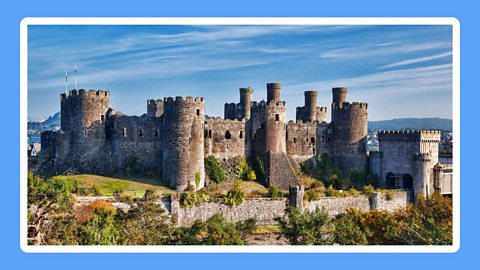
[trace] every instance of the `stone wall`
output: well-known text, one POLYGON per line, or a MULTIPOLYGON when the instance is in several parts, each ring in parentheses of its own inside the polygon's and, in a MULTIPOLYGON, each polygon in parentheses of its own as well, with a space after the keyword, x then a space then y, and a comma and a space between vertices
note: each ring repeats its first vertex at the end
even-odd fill
MULTIPOLYGON (((299 202, 291 202, 286 198, 281 198, 274 200, 267 198, 247 198, 244 203, 238 206, 232 206, 216 202, 206 203, 188 208, 180 207, 178 200, 173 200, 169 205, 171 214, 178 222, 178 226, 190 226, 197 220, 205 221, 216 213, 221 213, 227 220, 235 222, 239 221, 243 221, 250 218, 255 218, 258 224, 265 225, 273 225, 277 223, 273 220, 277 216, 284 216, 287 204, 299 207, 299 202)), ((398 190, 392 192, 393 198, 388 200, 385 192, 375 192, 371 199, 363 195, 346 197, 325 197, 315 201, 304 202, 302 211, 313 211, 317 208, 325 208, 329 215, 333 216, 342 213, 351 208, 357 209, 362 211, 379 210, 383 210, 392 211, 401 208, 405 208, 412 200, 412 194, 410 191, 398 190)), ((297 200, 298 198, 292 195, 290 199, 297 200)))
POLYGON ((172 202, 172 214, 176 217, 179 226, 190 226, 197 220, 205 221, 216 213, 221 213, 227 220, 235 222, 239 221, 243 221, 250 218, 255 218, 258 224, 267 225, 275 224, 274 217, 283 215, 287 204, 287 199, 285 198, 274 200, 260 198, 258 199, 249 199, 239 206, 232 206, 221 203, 211 202, 213 203, 206 203, 188 208, 179 207, 180 204, 172 202))
POLYGON ((289 121, 287 125, 287 132, 286 136, 287 142, 287 154, 296 160, 302 161, 310 158, 314 156, 316 152, 316 142, 317 122, 306 122, 296 121, 298 122, 289 121))
POLYGON ((227 160, 230 158, 241 156, 245 156, 245 139, 246 135, 245 130, 245 121, 231 120, 225 120, 220 118, 212 119, 213 118, 205 120, 204 139, 204 146, 205 156, 213 155, 216 159, 223 160, 227 160))

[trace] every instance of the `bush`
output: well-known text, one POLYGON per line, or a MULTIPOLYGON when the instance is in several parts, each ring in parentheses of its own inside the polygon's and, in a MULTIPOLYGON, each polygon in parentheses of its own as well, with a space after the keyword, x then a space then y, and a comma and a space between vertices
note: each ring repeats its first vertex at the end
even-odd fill
POLYGON ((369 185, 363 187, 363 192, 368 198, 372 198, 373 195, 375 190, 373 186, 369 185))
POLYGON ((247 160, 243 158, 241 158, 238 162, 236 166, 237 172, 238 170, 238 178, 245 181, 254 181, 257 179, 255 171, 252 168, 247 160))
POLYGON ((279 191, 277 187, 275 186, 271 186, 269 189, 269 196, 272 198, 277 198, 279 194, 279 191))
POLYGON ((216 159, 212 156, 208 156, 205 160, 205 169, 206 173, 210 180, 211 180, 216 183, 220 183, 224 181, 225 181, 226 177, 224 169, 220 166, 216 159))
POLYGON ((304 194, 304 200, 307 201, 313 201, 318 200, 320 199, 320 195, 314 190, 307 190, 304 194))
POLYGON ((333 220, 334 226, 335 227, 334 234, 334 243, 342 245, 367 245, 368 243, 366 235, 358 225, 356 224, 351 215, 340 214, 336 216, 333 220))
POLYGON ((387 191, 386 194, 386 200, 389 201, 393 200, 393 193, 391 191, 387 191))
POLYGON ((195 175, 195 179, 196 189, 198 189, 200 185, 201 180, 201 176, 200 172, 197 172, 195 175))
POLYGON ((237 183, 235 183, 233 187, 228 191, 226 196, 225 198, 225 202, 226 204, 235 206, 243 204, 243 203, 245 199, 245 194, 239 187, 237 183))
POLYGON ((99 186, 95 184, 93 185, 92 186, 90 190, 91 192, 94 196, 101 196, 102 194, 99 186))

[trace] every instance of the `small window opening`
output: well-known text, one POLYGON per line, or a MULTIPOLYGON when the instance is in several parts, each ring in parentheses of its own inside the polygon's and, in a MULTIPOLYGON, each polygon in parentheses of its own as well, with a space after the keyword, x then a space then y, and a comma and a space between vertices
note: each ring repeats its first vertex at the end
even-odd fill
POLYGON ((231 135, 229 131, 227 130, 225 134, 225 138, 228 140, 232 139, 231 138, 231 135))
POLYGON ((209 134, 208 137, 211 138, 212 138, 212 130, 209 130, 209 134))
POLYGON ((196 115, 199 116, 200 114, 200 109, 197 109, 196 111, 196 115))
POLYGON ((297 139, 295 138, 293 138, 293 142, 296 143, 297 141, 297 139))
POLYGON ((313 137, 311 137, 310 141, 312 144, 315 143, 315 138, 313 137))
POLYGON ((104 117, 106 116, 102 115, 101 116, 101 121, 103 124, 104 121, 104 117))
POLYGON ((138 130, 138 135, 139 137, 143 137, 143 131, 140 127, 138 130))
POLYGON ((87 130, 85 128, 84 133, 85 138, 87 135, 87 130))
POLYGON ((207 138, 208 136, 208 130, 204 130, 204 138, 207 138))
POLYGON ((240 131, 239 138, 242 139, 243 137, 243 131, 240 131))
POLYGON ((159 137, 159 131, 157 130, 155 130, 154 135, 155 137, 159 137))
POLYGON ((279 121, 280 119, 279 118, 279 114, 276 114, 275 117, 275 121, 279 121))
POLYGON ((127 128, 124 127, 123 130, 123 137, 126 138, 127 136, 127 128))

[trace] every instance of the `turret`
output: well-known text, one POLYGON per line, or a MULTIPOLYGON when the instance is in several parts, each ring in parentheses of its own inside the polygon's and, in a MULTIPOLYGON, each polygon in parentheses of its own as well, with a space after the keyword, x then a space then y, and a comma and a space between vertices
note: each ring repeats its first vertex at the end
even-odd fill
POLYGON ((274 153, 286 153, 286 111, 285 102, 280 101, 278 102, 271 102, 267 105, 266 132, 266 151, 274 153))
POLYGON ((312 121, 312 122, 316 120, 316 116, 317 100, 318 95, 317 91, 306 91, 304 92, 305 104, 305 111, 306 121, 312 121))
POLYGON ((347 102, 346 96, 347 92, 347 89, 344 87, 337 87, 332 89, 333 98, 332 102, 335 103, 342 103, 347 102))
POLYGON ((267 83, 267 103, 269 103, 273 100, 275 102, 281 101, 280 100, 281 84, 279 83, 267 83))
POLYGON ((164 108, 163 110, 164 105, 163 100, 157 99, 158 100, 150 99, 148 100, 147 101, 147 115, 151 117, 159 117, 163 115, 163 114, 164 108))
POLYGON ((250 119, 251 104, 253 92, 253 88, 249 87, 245 88, 241 88, 239 89, 240 95, 240 103, 242 109, 243 107, 243 116, 246 120, 250 119))

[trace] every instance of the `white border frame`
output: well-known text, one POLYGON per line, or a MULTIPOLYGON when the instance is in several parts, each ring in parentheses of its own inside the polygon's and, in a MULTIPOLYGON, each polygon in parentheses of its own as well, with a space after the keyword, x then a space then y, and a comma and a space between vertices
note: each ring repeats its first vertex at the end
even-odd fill
POLYGON ((313 18, 284 18, 234 17, 224 18, 220 17, 214 18, 203 17, 199 18, 183 17, 157 18, 50 18, 24 18, 20 25, 20 192, 20 247, 24 252, 41 253, 70 253, 74 252, 97 253, 109 253, 113 252, 126 253, 266 253, 406 253, 450 253, 457 252, 460 247, 460 90, 460 22, 455 18, 313 18), (453 131, 454 135, 453 162, 454 171, 453 178, 453 245, 449 246, 35 246, 27 245, 27 178, 28 168, 25 138, 27 138, 28 102, 28 25, 452 25, 452 72, 453 131))

